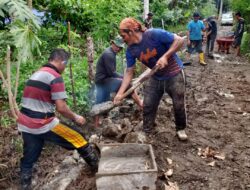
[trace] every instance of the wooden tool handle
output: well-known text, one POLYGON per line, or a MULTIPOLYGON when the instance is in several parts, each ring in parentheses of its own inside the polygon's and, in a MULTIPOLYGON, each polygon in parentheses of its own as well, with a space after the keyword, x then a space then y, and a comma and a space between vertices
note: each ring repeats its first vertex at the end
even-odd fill
POLYGON ((150 78, 153 74, 155 74, 160 67, 159 65, 155 65, 148 74, 144 75, 144 73, 143 73, 138 77, 138 81, 131 87, 122 95, 121 100, 128 96, 130 94, 145 81, 150 78))

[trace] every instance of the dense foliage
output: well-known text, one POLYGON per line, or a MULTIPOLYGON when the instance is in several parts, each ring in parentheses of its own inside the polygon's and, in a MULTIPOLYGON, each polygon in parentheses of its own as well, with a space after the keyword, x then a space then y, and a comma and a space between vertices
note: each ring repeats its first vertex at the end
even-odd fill
POLYGON ((198 0, 187 0, 183 1, 169 0, 152 0, 150 6, 150 10, 155 14, 154 19, 154 27, 163 27, 163 23, 165 29, 174 28, 171 26, 175 26, 177 29, 181 30, 185 29, 185 27, 187 23, 191 18, 193 13, 195 12, 199 12, 203 18, 205 18, 209 16, 216 15, 217 11, 216 6, 216 1, 212 0, 206 0, 202 1, 198 0), (184 27, 179 27, 179 26, 183 26, 184 27))
POLYGON ((82 33, 90 32, 95 39, 109 40, 117 34, 118 25, 121 19, 128 16, 134 16, 138 15, 141 5, 141 1, 137 0, 97 0, 64 0, 66 1, 49 0, 41 1, 37 0, 35 3, 36 7, 41 8, 42 4, 42 9, 46 10, 48 20, 53 22, 57 21, 64 22, 69 20, 75 29, 82 33))
MULTIPOLYGON (((17 55, 16 58, 18 62, 26 62, 28 58, 32 58, 34 54, 40 54, 39 47, 41 43, 39 39, 36 35, 37 32, 40 28, 37 18, 33 15, 31 11, 27 6, 25 2, 21 0, 11 0, 13 1, 5 0, 0 0, 0 17, 3 18, 1 23, 4 30, 1 30, 0 35, 0 45, 3 49, 2 53, 5 52, 7 45, 9 45, 16 48, 12 50, 14 50, 17 55), (8 19, 11 24, 5 25, 5 20, 8 19)), ((3 56, 1 53, 1 57, 3 56)))
POLYGON ((242 15, 245 21, 245 32, 243 37, 242 42, 241 48, 243 52, 244 53, 248 55, 249 58, 250 56, 250 5, 249 0, 231 0, 231 6, 234 11, 235 12, 239 11, 242 15))

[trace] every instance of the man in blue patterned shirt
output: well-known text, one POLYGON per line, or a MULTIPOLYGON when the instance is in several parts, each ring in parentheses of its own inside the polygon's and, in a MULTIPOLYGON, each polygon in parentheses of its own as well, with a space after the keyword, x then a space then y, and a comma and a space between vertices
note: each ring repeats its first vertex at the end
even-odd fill
POLYGON ((151 69, 156 65, 158 65, 160 69, 151 77, 146 85, 144 90, 143 113, 143 129, 146 133, 150 133, 154 128, 156 115, 159 103, 164 93, 167 92, 173 101, 175 120, 177 135, 180 140, 186 140, 187 136, 185 131, 186 125, 185 95, 185 83, 183 71, 183 66, 182 62, 176 54, 176 53, 182 46, 184 41, 181 37, 161 29, 144 29, 140 22, 133 18, 124 18, 120 24, 120 34, 125 42, 128 46, 126 53, 127 67, 123 82, 114 100, 114 103, 118 103, 133 77, 133 75, 135 68, 136 59, 138 60, 151 69))

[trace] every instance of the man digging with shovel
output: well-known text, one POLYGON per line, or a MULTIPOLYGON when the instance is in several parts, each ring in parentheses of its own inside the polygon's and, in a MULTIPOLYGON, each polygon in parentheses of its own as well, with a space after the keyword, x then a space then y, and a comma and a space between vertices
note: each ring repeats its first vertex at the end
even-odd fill
POLYGON ((124 41, 128 46, 126 53, 127 67, 125 75, 120 88, 114 99, 115 104, 119 103, 123 97, 123 95, 132 80, 135 68, 136 58, 148 67, 152 69, 157 65, 160 69, 151 77, 146 85, 144 90, 143 113, 143 130, 147 133, 151 133, 154 128, 156 115, 159 103, 164 93, 167 92, 172 99, 173 103, 174 112, 177 135, 180 140, 187 140, 187 136, 185 131, 186 125, 185 95, 185 85, 182 61, 179 58, 176 53, 183 45, 184 41, 181 37, 161 29, 151 29, 145 30, 139 21, 133 18, 126 18, 121 21, 119 31, 124 41))
MULTIPOLYGON (((96 102, 94 103, 98 104, 109 101, 111 99, 110 96, 111 93, 114 92, 116 93, 119 89, 121 85, 123 79, 122 75, 116 72, 116 55, 121 51, 124 46, 124 43, 122 38, 120 37, 116 37, 115 39, 111 41, 111 46, 104 50, 97 63, 95 79, 96 91, 97 89, 96 98, 96 102)), ((142 107, 142 102, 140 98, 136 92, 134 91, 131 96, 141 109, 142 107)), ((99 116, 98 114, 95 118, 95 127, 99 126, 99 116)))

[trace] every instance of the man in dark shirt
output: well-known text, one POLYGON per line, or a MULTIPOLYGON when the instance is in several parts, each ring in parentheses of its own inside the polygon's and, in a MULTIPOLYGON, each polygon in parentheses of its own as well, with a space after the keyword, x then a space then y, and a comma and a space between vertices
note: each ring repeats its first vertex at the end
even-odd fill
MULTIPOLYGON (((124 43, 122 38, 121 37, 117 37, 116 39, 111 41, 111 46, 104 50, 97 63, 96 70, 95 81, 97 93, 96 94, 96 102, 94 103, 98 104, 107 101, 111 100, 110 95, 113 91, 114 92, 116 93, 119 89, 121 85, 123 79, 122 75, 116 72, 116 54, 120 52, 124 46, 124 43)), ((132 97, 136 103, 141 109, 143 104, 138 95, 134 92, 133 94, 132 92, 132 97)), ((96 118, 95 125, 98 126, 99 124, 99 117, 97 116, 96 118)))
POLYGON ((144 21, 144 24, 147 29, 154 27, 152 25, 153 17, 153 13, 149 12, 147 15, 147 17, 144 21))
POLYGON ((214 17, 210 17, 206 19, 207 25, 207 34, 206 51, 206 55, 211 58, 213 58, 214 43, 217 35, 217 25, 215 20, 214 17))
POLYGON ((242 38, 244 31, 244 20, 241 16, 241 13, 239 12, 238 11, 235 15, 236 18, 238 22, 237 25, 236 30, 234 36, 234 41, 233 45, 236 49, 236 56, 240 56, 240 47, 242 38))

